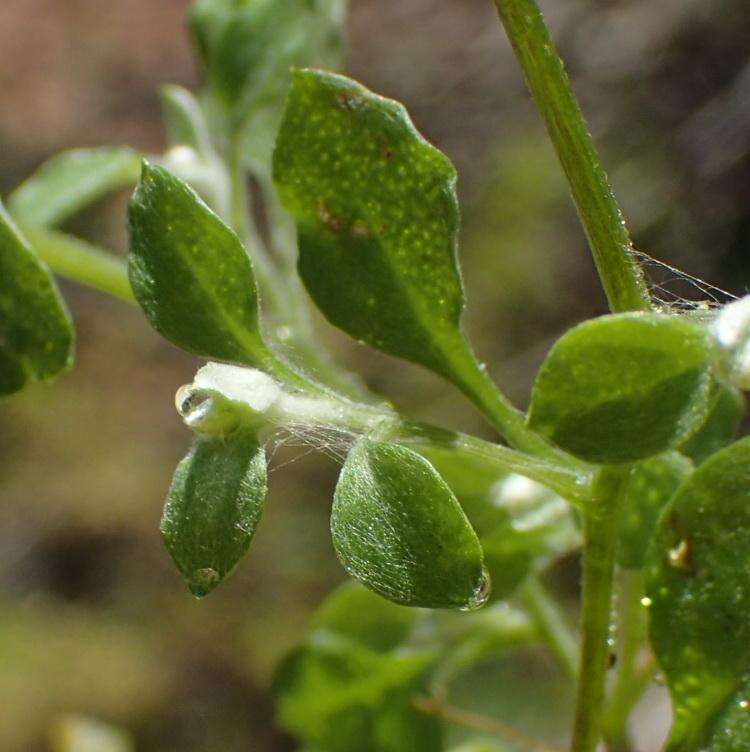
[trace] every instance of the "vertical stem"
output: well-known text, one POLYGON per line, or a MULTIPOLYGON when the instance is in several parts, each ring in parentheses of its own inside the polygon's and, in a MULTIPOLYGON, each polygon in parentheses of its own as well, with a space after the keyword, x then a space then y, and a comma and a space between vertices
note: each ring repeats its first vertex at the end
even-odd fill
POLYGON ((603 467, 595 484, 592 501, 583 511, 584 542, 583 547, 583 602, 582 611, 580 673, 571 752, 595 752, 601 733, 606 674, 609 662, 609 639, 616 546, 622 492, 628 477, 629 467, 603 467))
POLYGON ((591 249, 597 269, 612 311, 648 309, 650 305, 649 295, 640 269, 632 253, 632 244, 621 213, 601 164, 593 141, 561 60, 554 47, 539 8, 534 0, 494 0, 498 13, 509 37, 531 93, 541 113, 565 174, 591 249))
POLYGON ((649 671, 639 672, 637 664, 638 655, 647 635, 647 622, 645 610, 641 603, 643 592, 643 574, 638 570, 623 570, 618 575, 619 588, 618 607, 618 642, 619 646, 616 677, 603 724, 605 738, 611 752, 628 752, 630 746, 627 730, 627 722, 634 705, 639 698, 648 681, 649 671))
POLYGON ((553 653, 569 678, 574 680, 577 676, 578 640, 571 630, 563 613, 559 606, 551 597, 537 577, 532 575, 528 580, 523 589, 522 596, 526 607, 533 619, 542 637, 553 653))

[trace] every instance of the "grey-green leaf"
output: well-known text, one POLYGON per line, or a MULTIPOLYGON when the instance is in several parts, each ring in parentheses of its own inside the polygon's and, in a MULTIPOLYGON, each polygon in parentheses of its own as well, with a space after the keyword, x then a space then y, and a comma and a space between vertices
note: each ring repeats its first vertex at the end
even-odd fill
POLYGON ((173 146, 187 146, 204 155, 208 152, 213 152, 208 126, 200 104, 190 91, 176 85, 164 85, 159 91, 169 144, 173 146))
POLYGON ((0 202, 0 394, 9 394, 21 389, 28 380, 44 381, 52 378, 71 366, 73 359, 74 335, 73 326, 65 305, 47 268, 37 257, 0 202))
POLYGON ((676 452, 670 452, 646 460, 634 465, 630 473, 624 499, 617 552, 618 562, 623 568, 640 569, 643 565, 647 550, 654 533, 656 522, 662 510, 669 501, 679 486, 693 471, 693 465, 689 459, 676 452))
POLYGON ((455 256, 459 215, 455 191, 456 171, 448 159, 417 132, 402 104, 377 96, 349 78, 321 71, 296 70, 273 158, 273 172, 280 198, 297 223, 299 240, 299 273, 317 306, 331 322, 359 340, 381 350, 421 364, 449 378, 454 378, 459 360, 464 368, 468 352, 458 326, 465 298, 455 256))
POLYGON ((8 207, 13 216, 21 222, 33 225, 56 226, 107 193, 135 184, 140 172, 140 156, 131 149, 123 147, 103 147, 88 149, 76 149, 63 152, 47 161, 8 197, 8 207))
POLYGON ((267 475, 265 451, 252 432, 240 432, 226 437, 199 438, 176 469, 167 498, 160 528, 167 548, 177 567, 185 578, 192 593, 197 597, 203 597, 216 587, 235 567, 248 550, 263 509, 267 488, 267 475))
POLYGON ((712 366, 716 359, 716 350, 705 328, 687 319, 655 313, 627 313, 607 316, 585 322, 566 333, 555 345, 539 371, 533 389, 528 421, 530 427, 579 457, 596 463, 621 463, 637 461, 675 447, 686 440, 704 421, 708 410, 712 366))
POLYGON ((428 461, 405 447, 364 438, 357 442, 348 455, 337 484, 331 518, 331 528, 336 552, 347 571, 375 592, 397 603, 410 606, 471 609, 482 605, 487 599, 489 582, 483 566, 482 550, 476 535, 452 492, 428 461))
POLYGON ((205 357, 252 365, 263 365, 269 356, 259 330, 258 296, 250 259, 237 235, 183 182, 163 169, 145 163, 141 180, 130 204, 128 216, 130 235, 129 275, 134 294, 154 328, 179 347, 205 357))
POLYGON ((750 477, 750 439, 744 439, 714 454, 682 485, 662 515, 647 561, 647 593, 651 603, 651 642, 669 684, 674 708, 674 723, 667 749, 671 752, 744 752, 750 743, 750 689, 747 678, 750 667, 750 477))

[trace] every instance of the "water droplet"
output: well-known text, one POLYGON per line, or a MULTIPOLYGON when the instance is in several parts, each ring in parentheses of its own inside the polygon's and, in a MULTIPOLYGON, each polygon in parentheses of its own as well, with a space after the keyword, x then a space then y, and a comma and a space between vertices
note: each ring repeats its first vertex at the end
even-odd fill
POLYGON ((750 701, 744 699, 739 702, 739 707, 743 710, 747 710, 750 706, 750 701))
POLYGON ((190 592, 197 598, 203 598, 220 582, 221 578, 217 571, 210 567, 208 568, 202 568, 195 571, 189 585, 190 592))
POLYGON ((466 604, 466 605, 460 608, 461 611, 474 611, 484 606, 488 601, 491 591, 491 581, 489 573, 485 566, 483 567, 481 576, 478 584, 472 596, 466 604))
POLYGON ((652 603, 652 599, 647 596, 643 596, 645 597, 641 598, 640 602, 643 607, 647 608, 651 607, 652 603))

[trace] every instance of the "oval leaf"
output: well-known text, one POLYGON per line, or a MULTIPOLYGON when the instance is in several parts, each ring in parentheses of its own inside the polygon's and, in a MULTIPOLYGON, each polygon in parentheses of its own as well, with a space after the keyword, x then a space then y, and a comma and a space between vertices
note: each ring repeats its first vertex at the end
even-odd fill
POLYGON ((63 301, 50 274, 15 225, 0 201, 0 394, 9 394, 22 388, 29 378, 40 381, 50 379, 71 366, 73 358, 73 326, 63 301))
POLYGON ((341 562, 348 572, 380 595, 403 605, 437 608, 476 608, 486 601, 489 583, 483 568, 482 551, 476 535, 450 489, 426 460, 407 448, 363 438, 352 448, 343 467, 335 492, 331 523, 334 546, 341 562))
POLYGON ((127 147, 104 147, 89 149, 76 149, 63 152, 47 161, 8 197, 8 209, 22 223, 45 226, 56 226, 107 193, 133 185, 137 182, 140 171, 140 156, 127 147))
POLYGON ((144 164, 142 178, 129 206, 128 218, 130 235, 129 275, 134 294, 154 328, 179 347, 202 356, 252 365, 261 365, 269 356, 259 330, 258 296, 250 259, 237 235, 216 216, 191 188, 162 168, 144 164))
POLYGON ((640 569, 643 565, 647 549, 653 537, 657 519, 683 480, 694 470, 691 461, 677 452, 671 452, 638 463, 632 468, 625 493, 617 552, 618 562, 623 568, 640 569))
POLYGON ((456 172, 449 160, 420 136, 402 105, 378 96, 345 77, 319 71, 296 71, 274 154, 274 178, 282 201, 299 226, 299 272, 317 306, 333 324, 373 347, 423 365, 451 379, 453 362, 467 351, 458 327, 464 299, 456 258, 456 241, 459 219, 455 190, 456 172))
POLYGON ((191 592, 197 597, 204 597, 229 574, 248 550, 260 518, 267 491, 266 453, 252 433, 243 432, 227 437, 200 438, 176 469, 167 498, 160 528, 167 548, 177 567, 187 581, 191 592))
POLYGON ((566 333, 555 345, 542 366, 533 387, 528 423, 531 428, 546 436, 564 449, 584 459, 599 463, 620 463, 636 461, 675 447, 688 438, 706 418, 711 381, 710 370, 717 353, 704 328, 688 320, 654 313, 627 313, 607 316, 585 322, 566 333))
POLYGON ((674 724, 668 750, 686 752, 700 749, 715 752, 744 752, 750 743, 750 687, 747 679, 750 662, 750 439, 745 439, 713 455, 682 485, 662 516, 647 560, 647 592, 651 602, 651 642, 669 683, 674 707, 674 724))

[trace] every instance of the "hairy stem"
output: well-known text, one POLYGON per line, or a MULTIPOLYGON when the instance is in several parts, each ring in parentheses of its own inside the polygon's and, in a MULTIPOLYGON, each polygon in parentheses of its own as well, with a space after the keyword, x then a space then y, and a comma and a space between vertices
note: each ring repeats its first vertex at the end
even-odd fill
POLYGON ((611 466, 601 470, 594 484, 592 500, 583 511, 584 542, 583 547, 583 597, 581 633, 582 637, 578 691, 571 752, 595 752, 601 735, 606 676, 610 657, 609 642, 616 546, 622 496, 629 472, 629 466, 611 466))
POLYGON ((596 266, 612 311, 648 309, 650 305, 649 295, 639 266, 632 253, 632 244, 621 213, 601 164, 596 148, 562 62, 555 49, 536 0, 493 0, 524 74, 529 89, 541 113, 565 174, 591 249, 596 266))
POLYGON ((521 593, 526 608, 531 615, 542 637, 554 654, 563 669, 569 678, 576 679, 578 670, 578 641, 567 622, 565 615, 560 608, 558 604, 549 594, 536 576, 530 576, 521 593))
POLYGON ((136 302, 129 283, 125 262, 113 254, 83 240, 59 231, 35 226, 24 225, 21 229, 41 259, 56 273, 71 280, 83 284, 130 303, 136 302))

